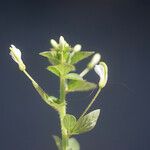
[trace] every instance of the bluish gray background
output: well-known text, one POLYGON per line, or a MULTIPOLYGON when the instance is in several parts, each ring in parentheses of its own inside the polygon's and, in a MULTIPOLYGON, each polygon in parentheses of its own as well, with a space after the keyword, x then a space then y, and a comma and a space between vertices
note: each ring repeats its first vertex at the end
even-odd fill
MULTIPOLYGON (((49 49, 49 39, 53 38, 58 39, 62 34, 71 45, 78 43, 82 44, 84 50, 95 50, 101 53, 103 60, 107 62, 109 69, 109 78, 107 86, 94 104, 92 109, 101 108, 101 116, 94 130, 86 134, 81 135, 77 137, 81 144, 81 150, 150 150, 150 113, 149 109, 150 105, 150 93, 149 95, 150 73, 149 69, 150 61, 150 4, 148 0, 94 0, 52 0, 39 1, 27 0, 15 0, 11 1, 5 0, 1 0, 0 3, 0 100, 0 150, 56 150, 51 134, 59 134, 58 117, 55 112, 46 105, 32 87, 28 79, 19 71, 17 66, 10 57, 8 48, 10 44, 14 44, 23 51, 23 59, 27 66, 28 70, 39 84, 50 94, 58 95, 58 82, 56 77, 45 69, 48 64, 46 60, 38 55, 38 53, 49 49)), ((78 116, 94 94, 88 91, 87 93, 77 93, 69 95, 68 100, 68 112, 78 116)), ((98 81, 97 75, 92 71, 87 77, 91 81, 98 81)), ((89 60, 89 59, 76 66, 81 71, 89 60)))

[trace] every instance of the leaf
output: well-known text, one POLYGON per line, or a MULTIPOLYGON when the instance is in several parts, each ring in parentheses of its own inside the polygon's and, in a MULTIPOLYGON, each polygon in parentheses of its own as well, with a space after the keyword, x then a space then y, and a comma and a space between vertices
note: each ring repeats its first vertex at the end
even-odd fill
POLYGON ((60 63, 60 61, 57 56, 57 52, 55 51, 44 51, 46 52, 42 52, 38 54, 44 57, 48 58, 49 62, 54 65, 56 65, 60 63))
POLYGON ((83 79, 79 74, 75 73, 70 73, 65 76, 66 79, 79 80, 83 80, 83 79))
POLYGON ((84 51, 79 51, 81 52, 77 52, 72 56, 71 60, 71 64, 74 64, 92 55, 93 53, 94 55, 94 52, 86 51, 82 52, 84 51))
POLYGON ((86 91, 91 90, 95 88, 96 88, 97 85, 94 83, 89 82, 85 80, 70 80, 72 81, 68 82, 68 87, 67 92, 83 91, 86 91))
POLYGON ((57 98, 53 96, 49 96, 36 82, 32 82, 33 85, 36 90, 44 101, 50 106, 56 109, 58 107, 56 102, 58 102, 58 98, 57 98))
POLYGON ((67 129, 68 134, 71 134, 71 132, 74 127, 76 123, 76 118, 72 115, 69 114, 65 115, 65 116, 63 120, 64 127, 67 129))
POLYGON ((56 76, 60 76, 60 69, 59 71, 58 66, 48 66, 47 69, 48 70, 55 74, 56 76))
POLYGON ((96 109, 98 110, 95 110, 80 118, 77 122, 72 132, 72 134, 79 134, 87 132, 91 130, 95 127, 96 124, 100 113, 100 109, 96 109))
POLYGON ((68 143, 67 150, 80 150, 80 145, 78 141, 74 138, 70 138, 68 141, 68 143))
POLYGON ((53 137, 55 141, 56 145, 58 149, 59 150, 61 150, 61 140, 58 136, 54 135, 53 136, 53 137))
POLYGON ((76 68, 72 65, 66 64, 59 64, 61 65, 49 66, 46 68, 53 73, 58 76, 62 75, 66 75, 67 74, 71 71, 74 71, 75 69, 76 68))

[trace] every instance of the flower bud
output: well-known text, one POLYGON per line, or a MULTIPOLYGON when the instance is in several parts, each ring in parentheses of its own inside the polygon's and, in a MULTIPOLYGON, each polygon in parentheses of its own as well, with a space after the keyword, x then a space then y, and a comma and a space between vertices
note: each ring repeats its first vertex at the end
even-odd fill
POLYGON ((10 49, 10 53, 9 53, 14 61, 19 65, 19 69, 22 71, 23 71, 27 68, 26 67, 21 58, 21 51, 13 45, 10 45, 12 46, 8 49, 10 49))
POLYGON ((63 36, 60 36, 59 41, 59 45, 62 50, 64 50, 69 47, 69 45, 65 40, 63 36))
POLYGON ((98 53, 96 53, 93 57, 88 65, 88 68, 91 69, 100 61, 101 57, 102 56, 98 53))
POLYGON ((63 36, 60 36, 59 41, 60 46, 61 45, 65 45, 66 43, 66 41, 65 41, 63 36))
POLYGON ((51 39, 50 42, 53 47, 53 48, 57 49, 58 47, 58 43, 53 39, 51 39))
POLYGON ((99 65, 95 65, 94 69, 96 73, 97 73, 100 78, 99 83, 99 87, 102 88, 106 85, 108 78, 108 69, 107 65, 103 62, 100 62, 99 65))
POLYGON ((74 46, 73 51, 74 53, 75 51, 75 53, 80 51, 81 50, 81 46, 82 45, 78 44, 74 46))

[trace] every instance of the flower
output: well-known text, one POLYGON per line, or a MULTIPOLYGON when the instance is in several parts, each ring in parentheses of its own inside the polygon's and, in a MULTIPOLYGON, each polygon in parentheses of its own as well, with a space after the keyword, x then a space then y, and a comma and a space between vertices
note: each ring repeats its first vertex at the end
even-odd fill
POLYGON ((100 78, 99 83, 99 87, 102 88, 106 85, 108 78, 108 69, 107 65, 103 62, 100 62, 99 65, 95 65, 94 69, 96 73, 97 73, 100 78))
POLYGON ((10 52, 11 53, 9 53, 14 61, 19 65, 19 69, 22 71, 23 71, 27 68, 26 67, 21 58, 21 51, 13 45, 12 44, 10 48, 9 46, 10 52))
POLYGON ((98 53, 96 53, 93 57, 88 65, 88 68, 91 69, 100 61, 101 57, 102 56, 98 53))

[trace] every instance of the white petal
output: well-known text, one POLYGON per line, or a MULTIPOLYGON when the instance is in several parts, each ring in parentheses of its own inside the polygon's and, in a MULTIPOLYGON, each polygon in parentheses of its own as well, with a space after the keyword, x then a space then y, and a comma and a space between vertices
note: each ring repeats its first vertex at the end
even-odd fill
POLYGON ((104 79, 104 67, 101 65, 95 65, 94 69, 96 73, 97 73, 100 78, 100 79, 104 79))
POLYGON ((18 63, 18 61, 15 57, 13 52, 12 51, 8 54, 10 54, 13 60, 17 63, 18 63))
POLYGON ((21 51, 13 45, 11 45, 10 50, 11 48, 12 55, 13 55, 19 59, 21 59, 21 51))

